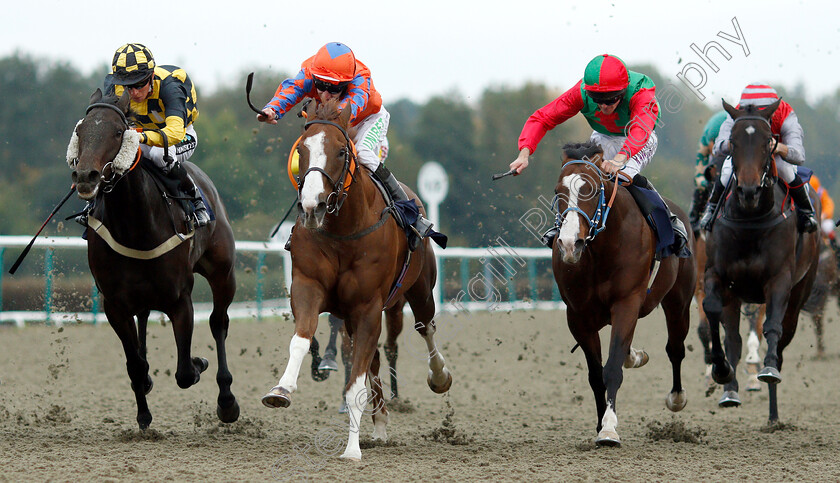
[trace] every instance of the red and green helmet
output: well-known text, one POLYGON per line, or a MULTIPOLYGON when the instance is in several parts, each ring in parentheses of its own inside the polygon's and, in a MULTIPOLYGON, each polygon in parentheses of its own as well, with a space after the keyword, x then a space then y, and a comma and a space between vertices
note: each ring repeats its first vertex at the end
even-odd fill
POLYGON ((611 99, 623 94, 626 90, 629 84, 629 78, 628 71, 624 62, 618 57, 608 54, 602 54, 592 59, 585 68, 583 79, 584 89, 588 95, 596 101, 602 100, 611 99))

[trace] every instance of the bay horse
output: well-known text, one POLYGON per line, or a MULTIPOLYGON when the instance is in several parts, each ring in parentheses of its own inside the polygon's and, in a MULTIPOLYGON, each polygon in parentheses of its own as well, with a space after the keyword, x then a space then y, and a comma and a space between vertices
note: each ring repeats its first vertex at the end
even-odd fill
MULTIPOLYGON (((262 399, 264 405, 275 408, 288 407, 295 390, 303 357, 308 350, 321 313, 328 312, 344 320, 346 329, 353 342, 353 358, 350 382, 345 388, 350 424, 348 443, 341 457, 360 460, 359 431, 362 414, 368 402, 372 403, 373 438, 385 440, 388 415, 378 374, 380 362, 377 346, 382 326, 382 313, 405 297, 415 317, 415 328, 425 340, 429 354, 428 386, 438 394, 449 390, 453 379, 435 343, 435 302, 432 291, 437 276, 434 254, 427 238, 415 252, 408 252, 406 235, 389 213, 390 209, 367 173, 357 168, 352 141, 348 131, 351 109, 340 110, 335 99, 322 104, 307 106, 303 133, 298 143, 300 175, 298 179, 299 213, 291 244, 292 269, 291 306, 295 321, 295 332, 290 343, 288 365, 279 381, 262 399), (365 376, 370 380, 372 396, 366 396, 365 376)), ((422 206, 414 193, 405 188, 423 212, 422 206)))
MULTIPOLYGON (((631 347, 637 321, 661 304, 665 314, 668 337, 666 351, 672 366, 672 387, 666 399, 666 407, 675 412, 682 410, 688 401, 681 384, 680 366, 685 354, 684 342, 690 325, 690 307, 696 281, 694 255, 688 258, 664 257, 654 275, 656 241, 632 195, 616 181, 605 179, 598 166, 603 156, 601 148, 593 143, 564 146, 564 163, 554 192, 560 230, 552 246, 552 263, 555 280, 567 308, 567 321, 570 331, 584 353, 588 367, 589 383, 594 394, 597 413, 597 445, 619 446, 621 442, 616 429, 618 422, 616 409, 617 393, 623 381, 622 366, 628 368, 640 367, 648 361, 647 353, 631 347), (611 324, 608 360, 603 366, 599 330, 611 324), (615 198, 608 205, 606 198, 615 198)), ((675 204, 668 202, 670 207, 687 224, 688 218, 675 204)))
POLYGON ((816 339, 816 349, 815 358, 825 358, 825 347, 823 335, 824 331, 823 320, 825 309, 829 296, 837 297, 838 304, 840 304, 840 283, 834 249, 825 238, 821 244, 817 274, 809 297, 806 301, 802 310, 810 314, 813 321, 816 339))
POLYGON ((213 308, 209 321, 210 329, 215 340, 218 364, 216 378, 219 388, 217 415, 223 423, 237 421, 240 408, 231 390, 232 376, 227 366, 225 344, 229 323, 227 309, 234 297, 236 287, 234 276, 234 237, 223 205, 215 188, 207 175, 192 163, 184 163, 187 169, 206 196, 217 220, 189 235, 187 225, 187 216, 178 204, 174 204, 159 191, 152 174, 139 167, 139 135, 128 124, 130 100, 127 89, 121 97, 106 96, 98 88, 91 97, 84 119, 77 124, 68 151, 68 161, 73 167, 72 179, 82 200, 95 201, 86 231, 89 267, 103 300, 103 308, 109 323, 120 339, 126 356, 126 364, 137 406, 137 421, 140 429, 147 429, 153 419, 145 398, 153 386, 147 361, 146 326, 151 309, 166 313, 172 323, 177 349, 176 381, 180 388, 187 388, 199 382, 200 374, 209 367, 206 359, 191 356, 191 343, 194 321, 191 295, 195 272, 206 278, 212 290, 213 308))
MULTIPOLYGON (((739 110, 723 101, 723 106, 734 121, 730 137, 733 175, 731 193, 724 202, 722 213, 707 238, 707 259, 704 278, 706 295, 702 306, 709 320, 712 346, 712 377, 728 391, 738 391, 735 372, 741 351, 741 338, 738 329, 742 302, 766 304, 766 317, 763 328, 767 349, 758 379, 769 385, 769 423, 778 422, 777 385, 781 381, 782 353, 795 334, 800 311, 809 295, 817 272, 819 233, 798 233, 795 216, 786 216, 788 197, 782 187, 777 185, 772 153, 773 136, 769 122, 781 99, 763 109, 749 106, 739 110), (719 330, 722 321, 725 329, 726 355, 721 345, 719 330)), ((815 200, 815 208, 819 211, 819 200, 815 200)))

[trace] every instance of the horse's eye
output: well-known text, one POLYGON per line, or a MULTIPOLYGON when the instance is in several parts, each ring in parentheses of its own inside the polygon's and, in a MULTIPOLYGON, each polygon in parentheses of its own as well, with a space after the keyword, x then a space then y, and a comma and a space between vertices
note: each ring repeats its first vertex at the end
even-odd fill
POLYGON ((120 138, 123 136, 124 132, 124 131, 118 129, 116 130, 115 131, 115 136, 116 138, 120 138))
POLYGON ((346 149, 347 148, 341 148, 338 153, 341 158, 345 157, 347 152, 346 149))

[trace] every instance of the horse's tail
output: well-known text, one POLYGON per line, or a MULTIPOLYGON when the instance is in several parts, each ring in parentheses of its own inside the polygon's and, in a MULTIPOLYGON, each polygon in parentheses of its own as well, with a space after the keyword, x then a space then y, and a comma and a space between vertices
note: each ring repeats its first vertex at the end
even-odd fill
POLYGON ((311 371, 312 379, 318 382, 324 381, 329 377, 330 371, 327 370, 321 371, 319 369, 322 359, 319 353, 319 344, 315 336, 313 335, 309 351, 312 356, 311 371))

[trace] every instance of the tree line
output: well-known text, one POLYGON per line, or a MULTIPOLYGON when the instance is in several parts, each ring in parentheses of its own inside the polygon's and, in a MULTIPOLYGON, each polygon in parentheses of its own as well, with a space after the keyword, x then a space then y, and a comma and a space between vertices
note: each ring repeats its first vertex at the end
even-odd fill
MULTIPOLYGON (((453 246, 485 246, 500 235, 512 246, 539 246, 532 236, 519 222, 520 217, 539 204, 538 195, 550 199, 557 181, 563 144, 588 140, 591 130, 579 115, 546 135, 524 176, 494 182, 489 179, 492 173, 503 172, 517 154, 517 139, 527 116, 563 92, 530 82, 520 86, 488 86, 476 102, 468 102, 457 92, 444 92, 421 104, 403 99, 383 99, 391 115, 389 132, 390 150, 387 163, 399 180, 415 188, 417 173, 423 163, 432 160, 442 163, 449 175, 449 193, 441 208, 441 230, 449 235, 453 246)), ((70 170, 64 158, 72 130, 108 69, 104 63, 98 74, 83 75, 70 64, 17 54, 0 59, 0 89, 4 94, 0 112, 0 235, 33 234, 70 186, 70 170)), ((231 217, 237 240, 264 240, 297 195, 285 172, 288 153, 304 122, 292 114, 284 117, 276 127, 258 123, 244 100, 244 71, 239 84, 222 86, 213 92, 202 90, 202 79, 192 78, 198 89, 200 116, 195 126, 200 140, 192 160, 214 179, 231 217)), ((661 193, 687 210, 693 187, 694 162, 698 139, 708 118, 717 110, 690 97, 678 112, 662 112, 658 152, 645 172, 661 193)), ((839 130, 840 89, 813 104, 806 102, 804 89, 775 86, 796 111, 806 133, 807 165, 814 169, 830 192, 837 193, 834 134, 839 130)), ((264 70, 256 73, 252 99, 258 106, 270 99, 284 75, 264 70)), ((82 208, 83 203, 74 197, 48 227, 46 234, 80 235, 82 227, 58 220, 82 208)), ((646 73, 660 86, 671 81, 650 66, 629 66, 633 70, 646 73)), ((568 78, 569 86, 578 79, 568 78)))

